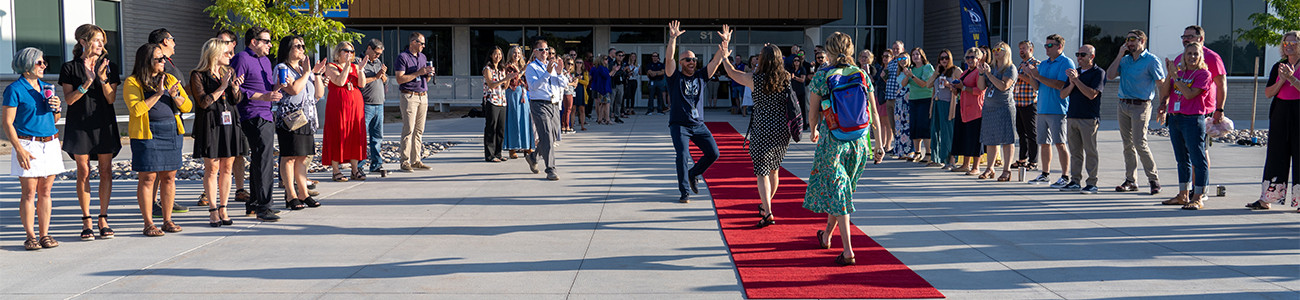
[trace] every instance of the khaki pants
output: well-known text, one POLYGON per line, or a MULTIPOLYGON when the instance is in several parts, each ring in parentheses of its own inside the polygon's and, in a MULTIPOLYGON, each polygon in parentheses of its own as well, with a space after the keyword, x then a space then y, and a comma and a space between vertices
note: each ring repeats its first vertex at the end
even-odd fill
POLYGON ((412 165, 419 162, 423 157, 423 134, 425 125, 428 106, 427 95, 420 95, 404 92, 401 96, 400 108, 403 119, 403 123, 400 148, 401 164, 412 165))
POLYGON ((1099 160, 1097 146, 1097 134, 1099 122, 1097 119, 1088 119, 1068 118, 1066 134, 1067 138, 1070 156, 1070 168, 1072 181, 1083 183, 1081 176, 1086 167, 1088 178, 1085 185, 1096 185, 1098 181, 1097 177, 1099 160))
POLYGON ((1148 181, 1159 181, 1157 168, 1147 142, 1147 130, 1151 113, 1151 101, 1145 101, 1138 104, 1132 104, 1120 101, 1117 109, 1119 129, 1123 146, 1123 152, 1125 163, 1125 180, 1136 182, 1134 175, 1139 158, 1140 159, 1148 181))

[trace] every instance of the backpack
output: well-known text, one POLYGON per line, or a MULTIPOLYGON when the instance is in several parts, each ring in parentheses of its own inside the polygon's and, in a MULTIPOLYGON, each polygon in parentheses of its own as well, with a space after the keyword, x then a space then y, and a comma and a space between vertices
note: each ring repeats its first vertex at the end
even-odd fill
POLYGON ((848 67, 841 65, 822 69, 827 73, 827 84, 830 89, 829 99, 822 99, 821 104, 823 118, 826 120, 827 128, 835 139, 843 141, 848 141, 857 139, 867 135, 867 129, 870 125, 871 119, 867 95, 872 92, 873 88, 866 80, 867 76, 861 69, 848 67))

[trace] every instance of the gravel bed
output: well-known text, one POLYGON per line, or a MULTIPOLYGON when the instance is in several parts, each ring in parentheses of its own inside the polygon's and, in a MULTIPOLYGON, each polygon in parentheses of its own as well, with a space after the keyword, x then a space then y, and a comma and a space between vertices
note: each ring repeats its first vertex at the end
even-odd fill
MULTIPOLYGON (((1242 129, 1240 130, 1236 130, 1222 137, 1213 138, 1213 142, 1217 143, 1232 144, 1238 144, 1238 140, 1250 140, 1252 136, 1250 130, 1246 129, 1242 129)), ((1259 146, 1266 146, 1268 142, 1268 130, 1255 130, 1255 135, 1253 136, 1258 138, 1259 146)), ((1153 128, 1149 129, 1149 134, 1165 137, 1169 137, 1169 130, 1166 126, 1161 128, 1153 128)))

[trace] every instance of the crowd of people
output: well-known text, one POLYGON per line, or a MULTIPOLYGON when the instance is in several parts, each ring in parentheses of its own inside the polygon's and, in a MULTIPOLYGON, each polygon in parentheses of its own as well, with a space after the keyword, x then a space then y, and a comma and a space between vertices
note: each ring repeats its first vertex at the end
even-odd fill
MULTIPOLYGON (((1147 34, 1132 30, 1110 67, 1094 65, 1097 49, 1085 43, 1069 58, 1061 35, 1048 35, 1042 43, 1047 60, 1034 59, 1035 41, 1018 42, 1019 64, 1014 63, 1008 43, 966 49, 960 63, 945 49, 932 61, 923 48, 906 49, 900 40, 877 56, 868 49, 856 50, 849 35, 835 32, 814 49, 814 61, 805 63, 803 50, 767 44, 747 61, 732 55, 730 27, 723 25, 717 50, 707 63, 690 50, 677 52, 677 38, 686 32, 673 20, 662 57, 654 52, 646 65, 638 65, 635 54, 611 49, 607 55, 580 57, 573 50, 562 56, 543 39, 534 39, 530 48, 492 49, 483 66, 484 160, 499 163, 524 155, 531 172, 558 181, 556 146, 563 134, 587 129, 588 121, 611 125, 635 114, 640 75, 650 80, 645 114, 666 114, 674 148, 679 201, 687 204, 702 175, 719 156, 718 147, 704 121, 702 106, 717 96, 710 87, 715 77, 726 78, 733 113, 751 115, 747 138, 759 193, 759 229, 777 223, 771 202, 778 187, 778 171, 790 143, 807 130, 817 146, 803 207, 828 216, 826 229, 816 232, 820 247, 828 249, 838 228, 844 251, 835 261, 844 265, 854 264, 848 215, 854 211, 852 198, 867 162, 880 163, 886 156, 986 179, 1011 181, 1011 168, 1039 170, 1031 185, 1051 182, 1053 151, 1061 172, 1051 188, 1090 194, 1099 192, 1097 137, 1105 81, 1119 80, 1118 115, 1127 173, 1117 192, 1138 191, 1135 171, 1141 162, 1151 195, 1160 193, 1160 183, 1146 135, 1152 116, 1169 127, 1178 171, 1179 194, 1161 203, 1191 210, 1202 209, 1209 180, 1206 125, 1222 121, 1226 90, 1223 61, 1205 46, 1202 27, 1189 25, 1182 36, 1184 51, 1178 58, 1162 60, 1146 50, 1147 34), (689 147, 693 142, 704 156, 694 161, 689 147)), ((184 81, 170 57, 175 53, 175 38, 164 29, 155 30, 137 51, 128 78, 118 78, 118 66, 104 55, 105 31, 88 23, 77 28, 73 59, 63 64, 57 86, 41 81, 47 66, 40 49, 26 48, 16 52, 12 68, 23 77, 4 89, 4 125, 8 139, 16 142, 11 173, 21 178, 20 210, 29 250, 58 247, 48 230, 54 175, 63 171, 62 150, 75 160, 84 240, 113 238, 107 213, 112 185, 111 176, 98 177, 99 214, 94 225, 90 211, 90 161, 97 161, 100 174, 111 173, 110 163, 122 148, 113 107, 120 86, 127 109, 132 169, 138 173, 137 199, 147 237, 183 231, 170 216, 189 210, 175 201, 175 173, 182 163, 182 114, 193 113, 193 156, 204 164, 202 206, 207 206, 212 228, 234 224, 226 210, 230 197, 245 203, 245 214, 264 222, 280 220, 272 202, 276 150, 286 210, 321 206, 305 166, 314 155, 331 168, 333 181, 366 180, 366 172, 384 172, 380 146, 389 68, 382 59, 384 43, 369 39, 362 54, 349 42, 338 43, 319 63, 310 60, 302 36, 281 37, 274 57, 271 31, 255 26, 244 34, 245 51, 235 52, 236 34, 227 30, 204 42, 199 63, 184 81), (326 97, 325 124, 319 124, 316 103, 326 97), (249 192, 243 188, 245 155, 250 163, 249 192), (320 131, 325 139, 316 154, 314 135, 320 131), (65 116, 67 125, 60 134, 54 123, 65 116), (162 227, 154 226, 154 215, 162 217, 162 227)), ((1260 199, 1246 206, 1255 210, 1285 203, 1289 181, 1293 208, 1297 205, 1297 104, 1300 100, 1300 32, 1287 32, 1280 48, 1286 59, 1273 65, 1265 94, 1273 98, 1268 149, 1260 199)), ((399 164, 402 171, 429 170, 421 161, 428 86, 436 72, 423 53, 425 36, 413 32, 391 66, 401 97, 402 129, 399 164)))

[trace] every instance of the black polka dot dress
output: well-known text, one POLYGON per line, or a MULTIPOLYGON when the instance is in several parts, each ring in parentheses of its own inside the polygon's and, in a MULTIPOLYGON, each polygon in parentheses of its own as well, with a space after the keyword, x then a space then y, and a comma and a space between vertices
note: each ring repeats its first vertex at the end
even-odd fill
POLYGON ((762 91, 766 77, 762 74, 755 74, 754 79, 755 88, 753 90, 754 112, 748 128, 749 153, 753 162, 755 175, 759 177, 764 176, 778 169, 787 151, 791 138, 784 104, 792 100, 789 83, 780 93, 767 93, 762 91))

